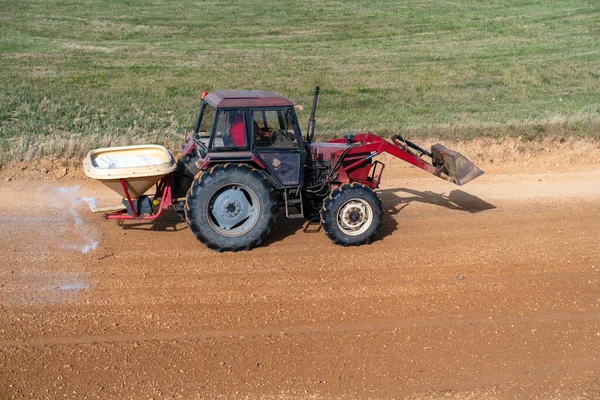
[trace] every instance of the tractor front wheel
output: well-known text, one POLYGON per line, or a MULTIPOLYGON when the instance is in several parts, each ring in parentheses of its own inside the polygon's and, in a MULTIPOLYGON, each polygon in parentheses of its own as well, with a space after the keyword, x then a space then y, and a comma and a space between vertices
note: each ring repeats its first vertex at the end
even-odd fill
POLYGON ((260 171, 245 164, 226 164, 215 166, 193 182, 188 192, 186 203, 184 208, 186 220, 190 229, 201 243, 216 251, 228 251, 249 250, 259 244, 270 231, 271 225, 274 221, 277 204, 277 195, 273 187, 267 179, 260 171))
POLYGON ((327 236, 335 243, 345 246, 358 246, 365 243, 370 243, 382 222, 383 209, 381 200, 371 188, 357 183, 345 184, 331 192, 329 196, 325 198, 320 214, 322 227, 327 236))

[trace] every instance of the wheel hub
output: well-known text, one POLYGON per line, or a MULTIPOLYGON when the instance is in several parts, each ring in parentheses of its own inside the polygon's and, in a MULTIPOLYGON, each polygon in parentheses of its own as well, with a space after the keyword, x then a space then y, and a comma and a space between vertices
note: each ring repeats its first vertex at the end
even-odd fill
POLYGON ((249 231, 253 227, 257 220, 259 212, 258 198, 254 192, 243 184, 226 185, 220 190, 209 200, 207 209, 209 216, 209 225, 217 232, 226 236, 239 236, 249 231))
POLYGON ((362 211, 358 208, 353 208, 347 212, 347 217, 346 221, 351 224, 355 224, 361 221, 364 217, 364 215, 362 211))
POLYGON ((372 221, 373 213, 371 206, 365 201, 361 199, 352 199, 344 204, 338 211, 338 226, 345 234, 353 236, 358 235, 367 230, 372 221))
POLYGON ((230 201, 225 204, 225 215, 229 217, 233 217, 239 214, 241 209, 239 203, 235 201, 230 201))

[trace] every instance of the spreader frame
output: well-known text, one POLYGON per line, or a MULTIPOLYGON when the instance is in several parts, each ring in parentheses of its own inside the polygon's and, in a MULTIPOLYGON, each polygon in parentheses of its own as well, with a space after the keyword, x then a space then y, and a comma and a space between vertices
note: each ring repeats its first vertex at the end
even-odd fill
POLYGON ((119 179, 125 195, 125 199, 129 205, 130 210, 133 215, 129 214, 127 210, 122 210, 104 214, 105 219, 130 220, 155 220, 162 214, 163 210, 170 208, 173 205, 171 193, 171 187, 170 183, 172 174, 168 174, 159 181, 156 185, 156 191, 152 201, 152 206, 158 201, 158 210, 150 215, 138 215, 133 204, 127 185, 127 180, 124 178, 119 179))

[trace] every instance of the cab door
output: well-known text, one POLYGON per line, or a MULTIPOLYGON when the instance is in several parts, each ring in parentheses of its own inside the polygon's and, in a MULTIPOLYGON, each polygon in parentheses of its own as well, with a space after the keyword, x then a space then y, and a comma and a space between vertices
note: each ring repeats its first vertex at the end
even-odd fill
POLYGON ((282 187, 289 188, 301 186, 305 153, 301 135, 298 127, 293 109, 283 107, 276 108, 252 109, 250 115, 250 134, 255 154, 259 157, 270 173, 275 177, 282 187))

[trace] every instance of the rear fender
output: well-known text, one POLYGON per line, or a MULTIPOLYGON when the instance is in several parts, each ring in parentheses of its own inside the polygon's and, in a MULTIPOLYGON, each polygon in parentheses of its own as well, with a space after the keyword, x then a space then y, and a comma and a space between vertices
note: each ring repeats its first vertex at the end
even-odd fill
POLYGON ((173 199, 182 198, 186 196, 188 190, 196 176, 200 170, 197 165, 197 161, 199 160, 199 156, 195 152, 191 152, 188 154, 184 154, 177 163, 176 169, 173 173, 172 187, 173 199))
POLYGON ((266 171, 265 167, 260 159, 259 159, 252 154, 250 156, 226 158, 220 157, 212 157, 209 155, 203 159, 197 161, 196 164, 199 171, 207 171, 217 165, 221 165, 229 163, 240 164, 246 164, 260 171, 276 189, 280 189, 280 184, 268 173, 266 171))
POLYGON ((266 169, 261 160, 257 158, 254 154, 250 153, 245 154, 235 153, 222 153, 220 154, 208 154, 205 158, 197 160, 196 165, 198 169, 204 171, 218 164, 233 163, 243 163, 251 165, 255 168, 261 170, 266 169))

